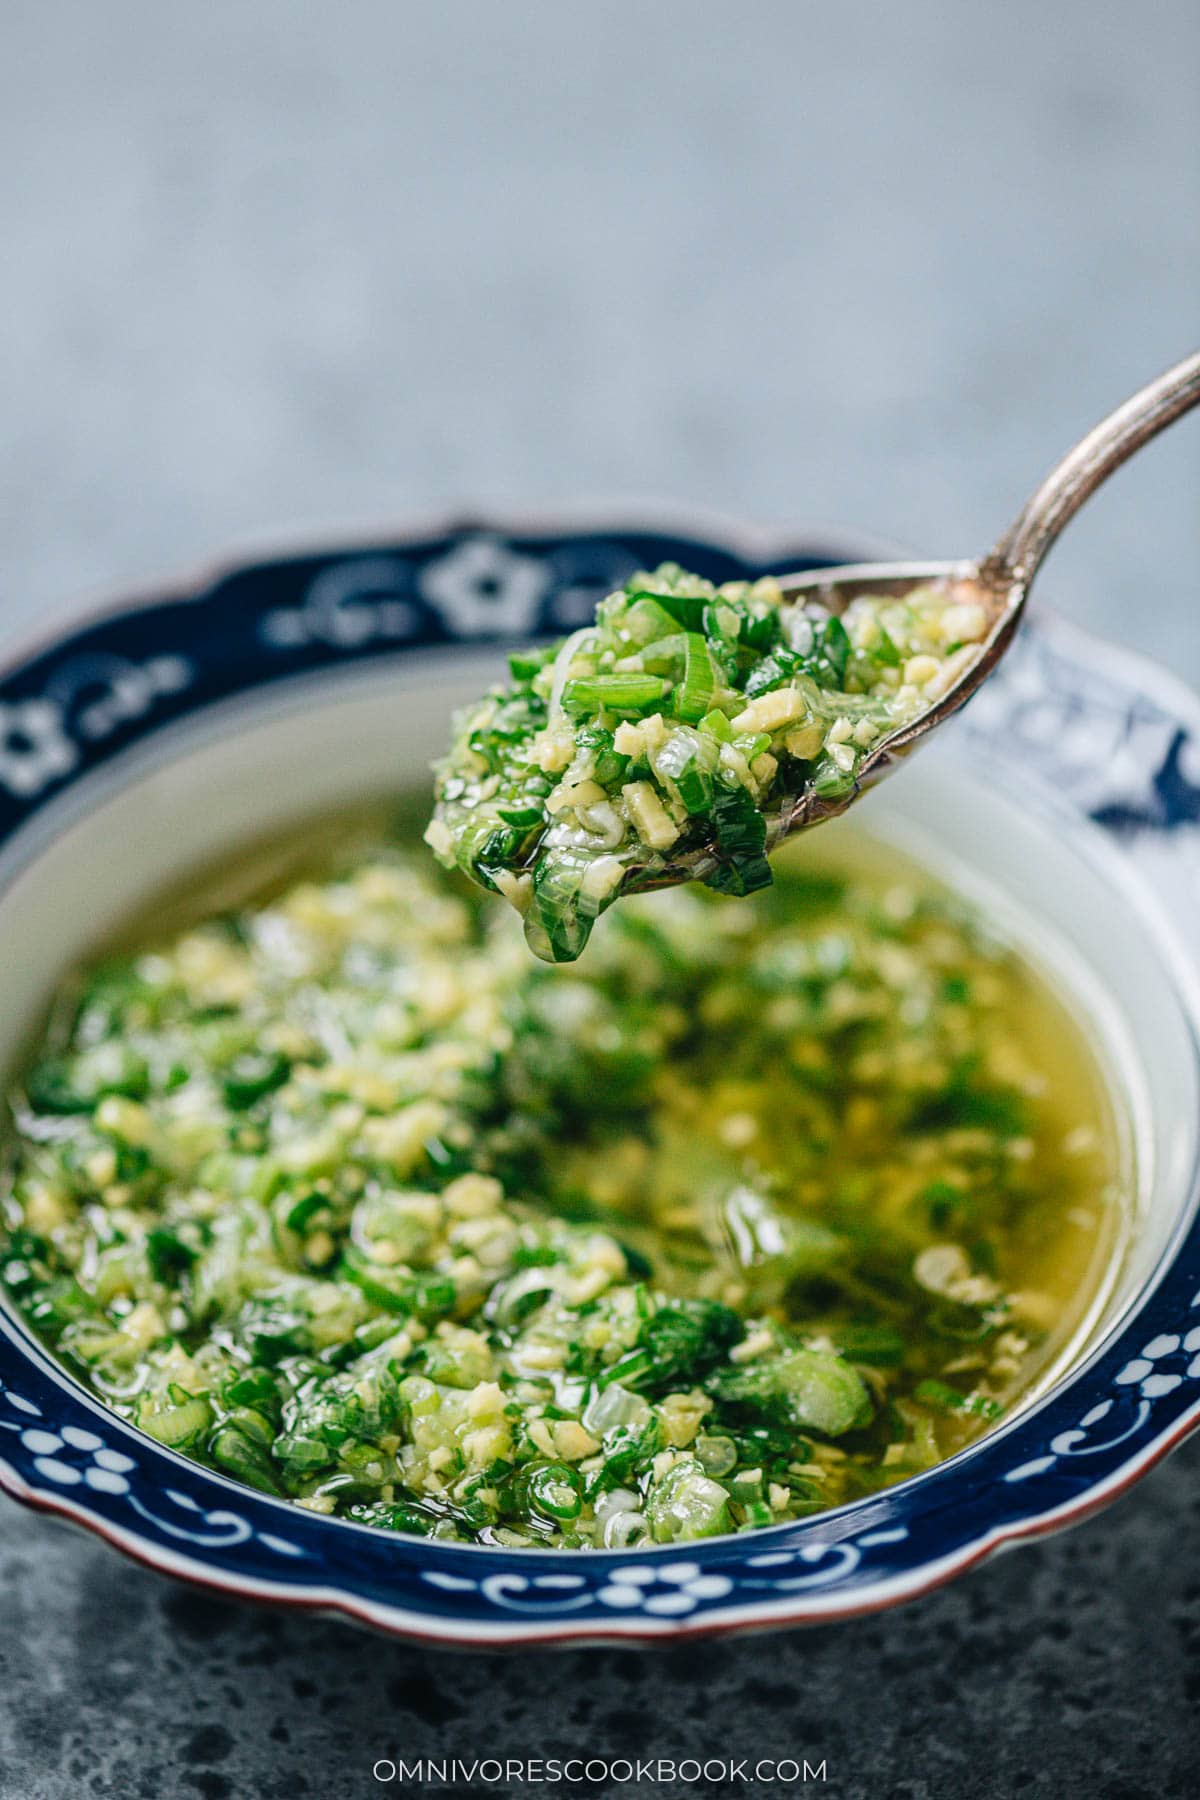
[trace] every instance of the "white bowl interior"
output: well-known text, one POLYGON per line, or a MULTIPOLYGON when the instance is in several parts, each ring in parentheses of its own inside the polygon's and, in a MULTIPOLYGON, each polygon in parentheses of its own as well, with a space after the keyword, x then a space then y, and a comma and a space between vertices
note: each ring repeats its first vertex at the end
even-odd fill
MULTIPOLYGON (((427 764, 444 739, 447 713, 496 675, 500 657, 495 653, 410 655, 368 668, 279 684, 162 733, 63 796, 12 842, 0 860, 0 952, 5 1002, 0 1022, 0 1076, 13 1073, 62 974, 191 869, 317 814, 386 796, 427 781, 427 764)), ((963 734, 951 730, 857 809, 856 817, 875 834, 894 840, 953 886, 977 898, 1008 935, 1023 945, 1080 1011, 1128 1118, 1138 1211, 1128 1253, 1089 1328, 1093 1345, 1148 1281, 1178 1229, 1196 1157, 1200 1096, 1194 1042, 1146 902, 1100 834, 1070 814, 1019 804, 996 769, 981 770, 963 734)))

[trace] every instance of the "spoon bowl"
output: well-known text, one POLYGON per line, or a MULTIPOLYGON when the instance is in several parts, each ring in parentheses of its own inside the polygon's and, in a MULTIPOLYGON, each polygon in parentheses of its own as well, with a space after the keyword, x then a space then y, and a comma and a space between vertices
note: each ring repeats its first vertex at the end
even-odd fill
MULTIPOLYGON (((983 639, 962 649, 960 662, 948 661, 949 683, 919 716, 880 738, 860 763, 852 791, 830 799, 809 791, 784 796, 766 812, 766 849, 772 850, 789 837, 846 811, 862 793, 892 772, 918 744, 965 704, 995 669, 1015 636, 1037 570, 1065 526, 1095 490, 1141 447, 1200 402, 1200 352, 1169 369, 1101 421, 1056 464, 988 555, 979 561, 858 564, 786 575, 778 581, 786 603, 809 603, 839 617, 857 597, 900 598, 918 589, 937 588, 950 600, 982 604, 989 624, 983 639)), ((625 890, 643 892, 703 878, 716 867, 717 857, 702 845, 664 866, 629 871, 625 890)))

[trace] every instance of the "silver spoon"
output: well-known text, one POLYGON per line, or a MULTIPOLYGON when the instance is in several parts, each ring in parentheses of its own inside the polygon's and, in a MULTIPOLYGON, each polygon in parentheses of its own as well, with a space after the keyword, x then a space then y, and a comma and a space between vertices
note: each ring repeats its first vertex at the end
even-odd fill
MULTIPOLYGON (((991 551, 980 561, 855 564, 779 578, 786 601, 813 600, 833 615, 840 615, 855 597, 865 594, 899 597, 916 588, 941 587, 951 599, 983 603, 992 622, 973 659, 941 697, 917 719, 880 739, 860 765, 855 789, 848 796, 825 800, 810 793, 785 797, 779 807, 767 814, 768 848, 847 809, 865 788, 885 777, 923 739, 962 706, 995 669, 1014 636, 1039 566, 1066 525, 1099 486, 1140 448, 1200 402, 1200 352, 1170 368, 1100 422, 1056 464, 991 551)), ((630 873, 625 891, 644 891, 703 877, 716 861, 703 847, 662 869, 630 873)))

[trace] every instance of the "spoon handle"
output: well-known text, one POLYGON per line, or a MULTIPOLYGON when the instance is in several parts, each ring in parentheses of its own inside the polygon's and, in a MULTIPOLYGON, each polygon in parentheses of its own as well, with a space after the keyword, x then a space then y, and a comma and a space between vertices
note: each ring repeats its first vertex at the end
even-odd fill
POLYGON ((1096 425, 1049 473, 979 568, 982 579, 1001 587, 1018 585, 1027 590, 1042 560, 1068 522, 1092 494, 1133 453, 1200 402, 1200 353, 1193 354, 1165 372, 1096 425))

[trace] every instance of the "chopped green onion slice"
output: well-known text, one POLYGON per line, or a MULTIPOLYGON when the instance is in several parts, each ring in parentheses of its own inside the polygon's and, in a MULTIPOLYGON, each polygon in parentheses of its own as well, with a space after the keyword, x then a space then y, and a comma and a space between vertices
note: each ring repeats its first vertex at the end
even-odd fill
POLYGON ((538 1508, 557 1520, 573 1519, 578 1516, 582 1507, 582 1482, 577 1472, 566 1464, 555 1463, 538 1468, 530 1478, 529 1487, 531 1497, 538 1508))
POLYGON ((708 710, 716 679, 707 644, 703 636, 693 632, 685 634, 685 655, 683 680, 672 695, 672 708, 677 717, 696 723, 703 718, 708 710))
POLYGON ((639 716, 647 713, 660 704, 668 690, 668 681, 655 675, 621 674, 612 673, 579 678, 567 682, 563 692, 563 709, 573 717, 582 717, 602 710, 639 716))

